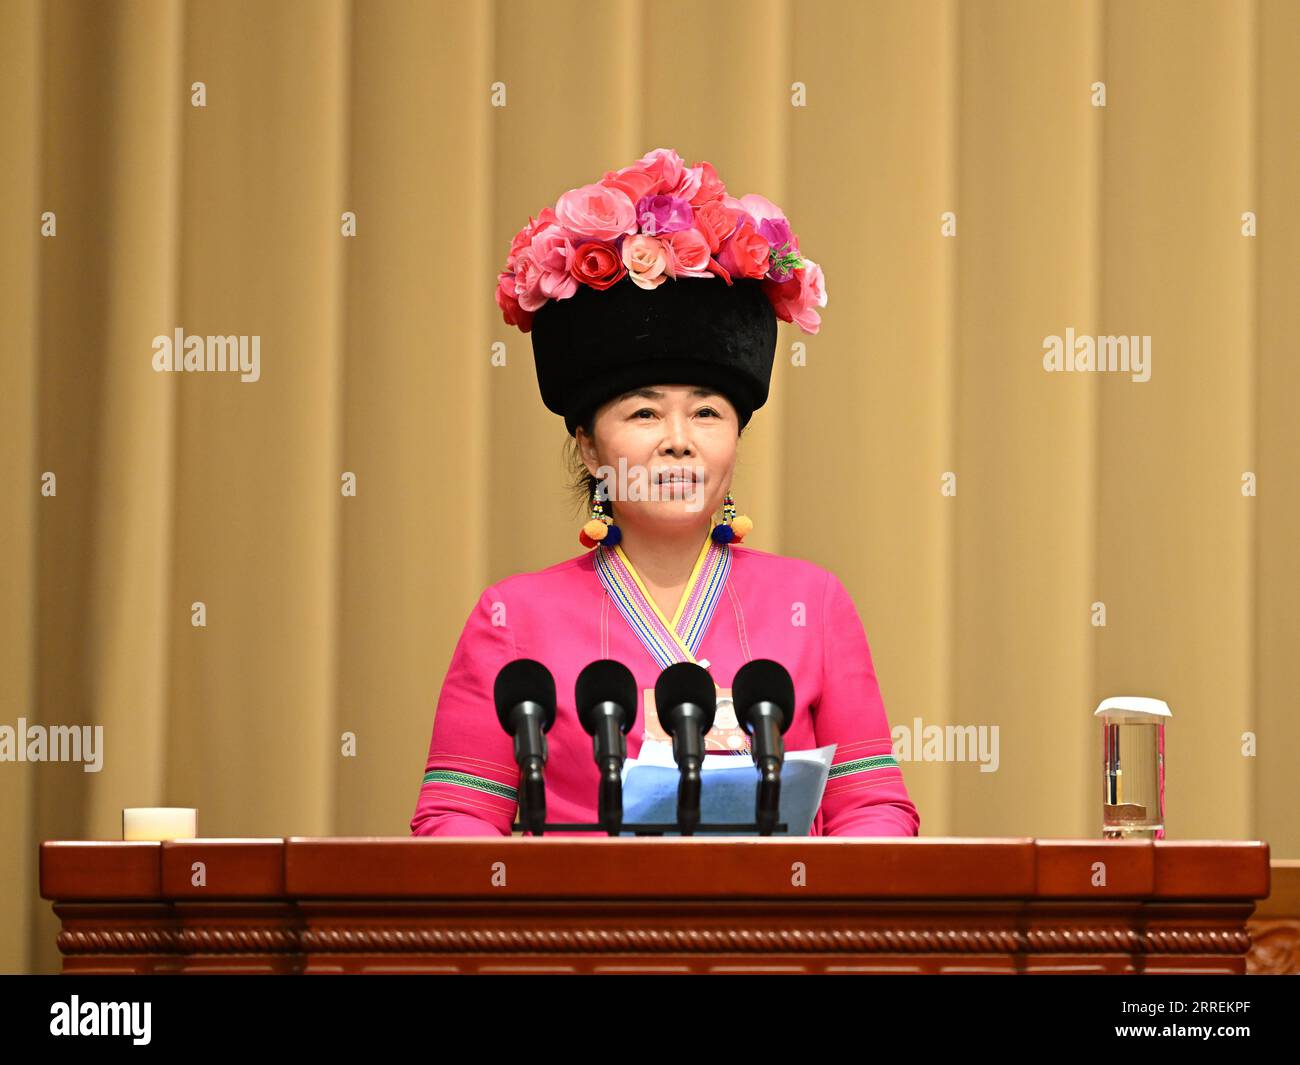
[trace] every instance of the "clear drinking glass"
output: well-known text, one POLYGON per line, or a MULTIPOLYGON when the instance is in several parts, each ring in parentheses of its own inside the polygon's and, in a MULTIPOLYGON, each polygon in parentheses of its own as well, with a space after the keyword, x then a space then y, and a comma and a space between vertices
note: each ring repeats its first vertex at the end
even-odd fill
POLYGON ((1103 699, 1094 714, 1103 721, 1103 839, 1161 839, 1165 837, 1165 725, 1172 715, 1165 701, 1145 697, 1122 696, 1103 699))

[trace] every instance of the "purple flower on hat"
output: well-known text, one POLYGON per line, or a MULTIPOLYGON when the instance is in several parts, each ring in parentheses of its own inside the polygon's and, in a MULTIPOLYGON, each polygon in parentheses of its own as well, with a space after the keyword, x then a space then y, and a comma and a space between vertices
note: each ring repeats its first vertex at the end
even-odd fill
POLYGON ((661 236, 691 228, 693 224, 693 214, 690 202, 686 199, 664 194, 644 196, 637 202, 636 217, 642 233, 655 236, 661 236))
POLYGON ((766 276, 777 283, 788 281, 801 262, 797 240, 785 218, 767 218, 758 225, 758 233, 770 242, 771 248, 770 268, 766 276))

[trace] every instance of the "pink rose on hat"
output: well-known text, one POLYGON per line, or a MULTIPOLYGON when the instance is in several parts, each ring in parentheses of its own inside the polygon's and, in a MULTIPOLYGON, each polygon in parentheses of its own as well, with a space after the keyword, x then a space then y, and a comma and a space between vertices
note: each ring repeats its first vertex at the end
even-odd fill
POLYGON ((622 246, 622 258, 632 280, 635 284, 644 289, 654 289, 668 279, 666 273, 667 257, 663 244, 658 238, 647 235, 636 235, 624 239, 622 246))
POLYGON ((796 324, 806 333, 816 334, 820 327, 820 316, 814 308, 824 306, 827 302, 823 273, 819 265, 808 259, 803 259, 801 267, 793 271, 794 275, 792 279, 783 283, 764 280, 763 287, 772 302, 778 318, 796 324))
POLYGON ((624 191, 597 183, 565 192, 556 203, 555 214, 559 224, 575 235, 611 240, 620 235, 636 233, 636 214, 634 204, 624 191))

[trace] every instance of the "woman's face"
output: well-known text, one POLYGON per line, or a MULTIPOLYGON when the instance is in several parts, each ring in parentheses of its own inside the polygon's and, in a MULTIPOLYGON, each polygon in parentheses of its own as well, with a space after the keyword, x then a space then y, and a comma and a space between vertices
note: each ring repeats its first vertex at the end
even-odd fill
POLYGON ((596 412, 591 437, 579 426, 576 435, 587 470, 600 479, 609 476, 609 487, 619 524, 697 523, 719 509, 731 483, 737 455, 739 420, 734 406, 722 395, 705 387, 686 385, 654 385, 632 391, 604 404, 596 412))

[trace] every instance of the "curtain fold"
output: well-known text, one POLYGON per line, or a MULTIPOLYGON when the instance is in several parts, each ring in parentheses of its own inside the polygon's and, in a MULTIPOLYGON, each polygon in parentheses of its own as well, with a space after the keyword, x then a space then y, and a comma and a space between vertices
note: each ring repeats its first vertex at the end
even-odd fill
MULTIPOLYGON (((0 7, 0 96, 8 105, 0 110, 0 186, 0 225, 8 238, 0 242, 0 484, 7 486, 0 519, 0 705, 6 709, 0 723, 16 727, 18 717, 35 718, 36 670, 38 466, 38 294, 41 290, 39 235, 42 130, 43 14, 37 0, 23 0, 0 7)), ((0 901, 0 972, 26 971, 30 963, 31 923, 37 911, 34 885, 37 873, 36 775, 31 764, 0 763, 0 882, 10 886, 0 901)))

